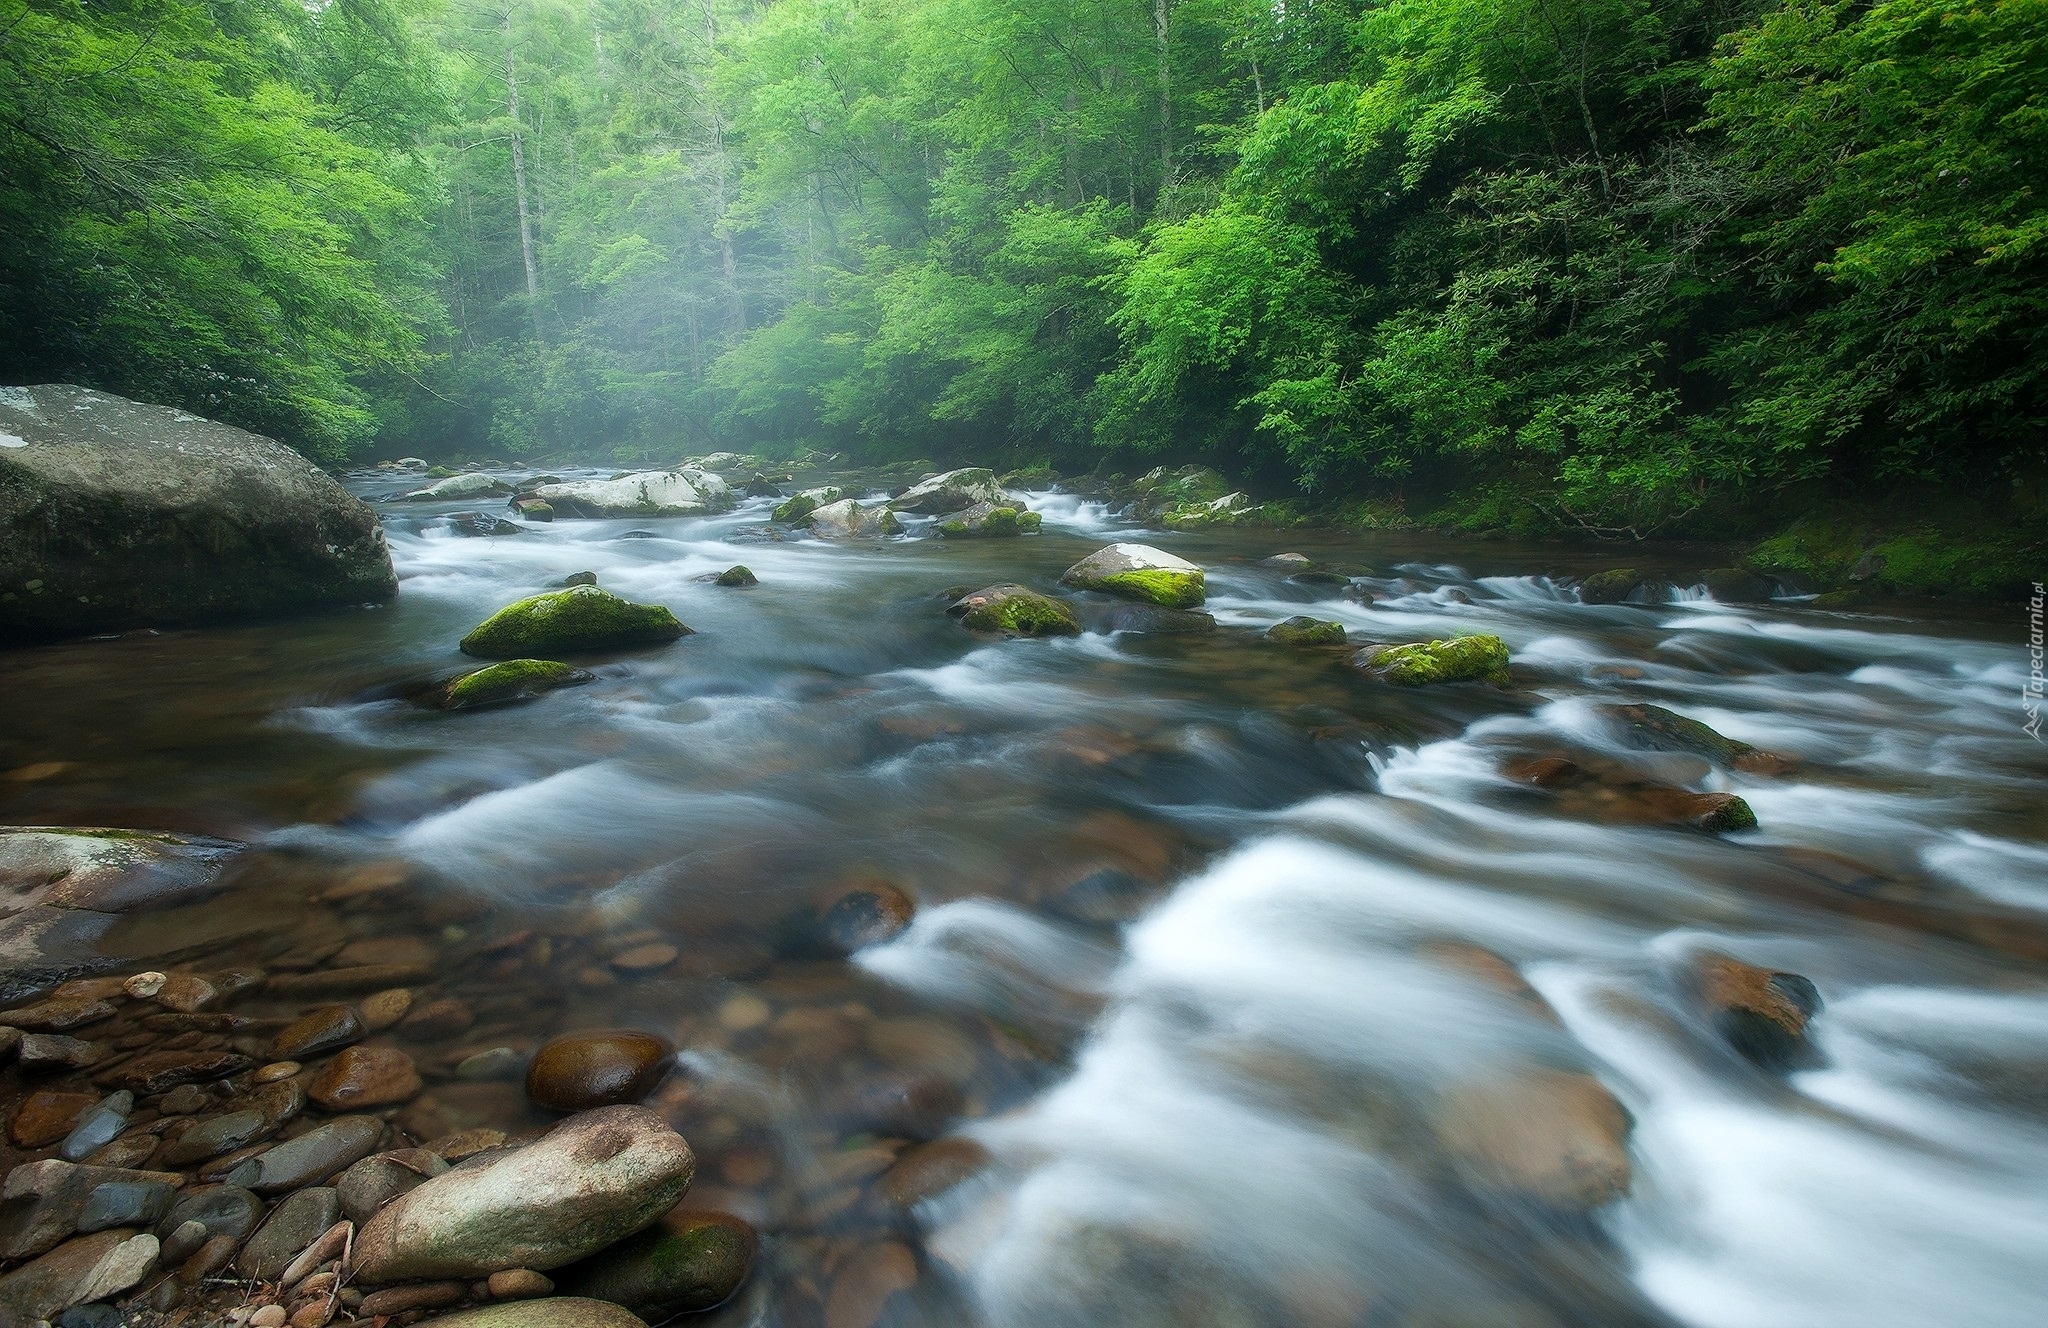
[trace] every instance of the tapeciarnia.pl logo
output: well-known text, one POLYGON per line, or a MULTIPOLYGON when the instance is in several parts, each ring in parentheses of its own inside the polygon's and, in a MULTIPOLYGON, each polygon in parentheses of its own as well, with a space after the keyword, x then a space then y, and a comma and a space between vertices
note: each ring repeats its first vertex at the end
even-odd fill
POLYGON ((2041 729, 2042 720, 2041 711, 2044 692, 2044 648, 2043 621, 2044 601, 2048 601, 2048 592, 2044 592, 2044 583, 2033 583, 2033 593, 2030 603, 2030 671, 2023 693, 2023 705, 2027 718, 2022 728, 2038 742, 2043 741, 2041 729))

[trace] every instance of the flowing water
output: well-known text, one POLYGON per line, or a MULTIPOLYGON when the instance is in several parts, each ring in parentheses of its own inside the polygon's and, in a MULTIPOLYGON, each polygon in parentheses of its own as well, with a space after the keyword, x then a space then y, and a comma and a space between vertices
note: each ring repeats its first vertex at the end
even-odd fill
POLYGON ((5 655, 4 820, 193 830, 257 844, 218 897, 113 928, 103 952, 307 968, 351 938, 404 935, 433 947, 440 994, 469 1000, 477 1026, 414 1051, 429 1084, 396 1120, 412 1133, 543 1124, 516 1082, 454 1075, 469 1053, 580 1028, 635 1025, 674 1039, 683 1063, 652 1099, 700 1154, 694 1202, 742 1213, 765 1233, 761 1270, 718 1323, 986 1325, 2040 1325, 2048 1312, 2048 751, 2021 731, 2021 613, 1839 614, 1788 603, 1738 608, 1681 590, 1664 601, 1592 607, 1545 574, 1595 569, 1554 548, 1244 532, 1145 534, 1074 497, 1040 494, 1045 534, 1005 542, 764 540, 767 499, 711 519, 563 522, 512 538, 458 538, 435 508, 385 507, 403 592, 393 605, 301 621, 76 643, 5 655), (516 707, 445 715, 409 704, 408 687, 462 666, 453 642, 496 607, 587 569, 620 595, 670 605, 696 635, 589 664, 596 681, 516 707), (1014 580, 1050 587, 1063 567, 1117 536, 1159 544, 1208 567, 1213 635, 1148 635, 1083 596, 1089 633, 1060 641, 980 640, 943 616, 943 590, 1014 580), (1632 1116, 1626 1194, 1597 1206, 1540 1201, 1488 1168, 1522 1124, 1517 1085, 1592 1073, 1632 1116), (1708 950, 1809 978, 1824 998, 1805 1067, 1772 1074, 1736 1054, 1690 994, 1688 966, 1708 950), (1491 631, 1513 648, 1517 685, 1396 689, 1349 670, 1342 655, 1274 646, 1256 630, 1305 611, 1382 642, 1491 631), (1628 746, 1600 706, 1654 701, 1791 760, 1789 772, 1755 775, 1628 746), (915 898, 909 930, 845 959, 820 948, 814 918, 836 891, 882 880, 915 898), (1741 793, 1761 828, 1721 836, 1645 823, 1633 794, 1649 781, 1741 793), (1370 605, 1258 562, 1281 548, 1369 565, 1370 605), (950 1188, 882 1174, 908 1145, 945 1137, 978 1143, 918 1156, 987 1161, 950 1188), (1568 754, 1593 780, 1547 793, 1502 773, 1518 759, 1568 754), (607 961, 653 942, 681 957, 650 972, 607 961), (729 590, 698 579, 740 561, 762 584, 729 590))

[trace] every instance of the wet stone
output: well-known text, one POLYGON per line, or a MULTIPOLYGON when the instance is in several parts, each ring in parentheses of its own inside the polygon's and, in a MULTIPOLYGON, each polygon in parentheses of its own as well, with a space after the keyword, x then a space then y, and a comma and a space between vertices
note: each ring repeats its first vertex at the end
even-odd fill
POLYGON ((666 1039, 641 1031, 620 1029, 571 1034, 551 1040, 536 1053, 526 1075, 527 1096, 537 1105, 551 1110, 573 1112, 600 1106, 638 1101, 651 1091, 665 1073, 675 1048, 666 1039))
POLYGON ((8 1311, 24 1324, 51 1319, 72 1306, 105 1299, 138 1284, 158 1258, 159 1246, 156 1237, 125 1230, 110 1230, 74 1239, 0 1278, 0 1310, 8 1311))
POLYGON ((295 1191, 278 1204, 258 1231, 247 1241, 237 1259, 236 1269, 245 1276, 274 1281, 297 1256, 339 1220, 341 1206, 335 1189, 318 1187, 295 1191))
POLYGON ((298 974, 282 974, 271 977, 268 984, 270 991, 280 997, 319 996, 361 993, 425 982, 434 976, 426 964, 375 964, 319 970, 298 974))
POLYGON ((1694 960, 1691 979, 1719 1034, 1741 1054, 1764 1069, 1783 1071, 1817 1063, 1820 1057, 1806 1037, 1808 1021, 1823 1005, 1814 984, 1801 975, 1774 971, 1745 963, 1723 954, 1709 952, 1694 960))
POLYGON ((359 1224, 365 1222, 391 1201, 448 1170, 448 1161, 425 1149, 413 1148, 377 1154, 354 1163, 339 1178, 336 1187, 342 1208, 349 1219, 359 1224))
POLYGON ((440 1328, 645 1328, 644 1322, 623 1307, 599 1300, 560 1296, 508 1301, 438 1317, 430 1321, 440 1328))
POLYGON ((147 1172, 73 1164, 54 1159, 16 1165, 0 1184, 0 1259, 20 1259, 44 1252, 75 1232, 80 1215, 96 1187, 110 1183, 153 1183, 174 1184, 184 1179, 174 1173, 147 1172))
POLYGON ((107 1087, 124 1088, 142 1097, 161 1093, 179 1085, 213 1081, 250 1069, 255 1063, 250 1057, 225 1050, 147 1052, 96 1076, 95 1082, 107 1087))
POLYGON ((245 1148, 275 1132, 280 1124, 258 1110, 246 1109, 203 1120, 163 1148, 160 1161, 167 1167, 184 1167, 245 1148))
POLYGON ((159 1098, 158 1109, 165 1116, 177 1116, 197 1114, 211 1105, 214 1099, 207 1090, 194 1084, 183 1084, 159 1098))
POLYGON ((362 1039, 368 1033, 363 1019, 354 1006, 337 1004, 318 1008, 305 1014, 276 1035, 269 1045, 268 1054, 273 1061, 301 1060, 349 1045, 362 1039))
POLYGON ((239 1242, 253 1231, 263 1215, 263 1201, 246 1189, 222 1185, 212 1185, 188 1191, 179 1198, 158 1225, 159 1234, 173 1232, 185 1222, 196 1221, 205 1226, 210 1237, 228 1236, 239 1242))
POLYGON ((752 1226, 734 1215, 711 1211, 676 1211, 638 1233, 561 1272, 556 1279, 564 1291, 622 1305, 650 1323, 661 1323, 676 1315, 710 1309, 730 1298, 751 1272, 759 1240, 752 1226))
POLYGON ((843 891, 821 911, 821 933, 826 942, 841 953, 849 953, 893 938, 908 927, 914 913, 914 904, 904 892, 885 882, 876 881, 857 885, 843 891))
POLYGON ((211 1236, 179 1266, 177 1279, 189 1286, 195 1286, 227 1269, 233 1260, 240 1238, 232 1235, 220 1234, 211 1236))
POLYGON ((338 1119, 271 1148, 258 1157, 259 1174, 249 1187, 261 1193, 273 1194, 315 1183, 347 1167, 378 1149, 385 1132, 384 1123, 373 1116, 350 1116, 338 1119))
POLYGON ((17 1145, 26 1148, 42 1148, 66 1139, 77 1127, 83 1114, 98 1107, 100 1099, 93 1094, 42 1090, 29 1094, 17 1108, 9 1126, 10 1136, 17 1145))
POLYGON ((657 971, 673 963, 679 956, 679 951, 675 946, 662 943, 650 943, 631 948, 611 958, 610 965, 620 972, 637 974, 657 971))
POLYGON ((250 1083, 259 1086, 292 1078, 300 1072, 303 1067, 299 1062, 288 1060, 274 1062, 261 1066, 251 1074, 250 1083))
POLYGON ((133 1094, 124 1091, 112 1094, 78 1116, 75 1126, 59 1148, 60 1156, 69 1161, 79 1161, 111 1142, 127 1127, 128 1116, 134 1105, 133 1094))
POLYGON ((48 1073, 89 1067, 104 1059, 106 1052, 100 1044, 60 1034, 32 1033, 21 1036, 15 1050, 17 1064, 24 1073, 48 1073))
POLYGON ((165 1265, 174 1266, 181 1264, 206 1243, 210 1236, 204 1223, 195 1219, 188 1219, 171 1231, 162 1241, 161 1258, 165 1265))
POLYGON ((365 997, 358 1006, 364 1026, 371 1032, 379 1032, 395 1026, 405 1018, 413 1003, 413 992, 407 988, 393 988, 365 997))
POLYGON ((491 1274, 487 1280, 487 1290, 492 1299, 500 1301, 529 1299, 551 1295, 555 1288, 554 1281, 534 1270, 519 1268, 499 1271, 491 1274))
POLYGON ((173 1012, 189 1014, 203 1010, 220 999, 221 993, 213 983, 189 974, 173 974, 168 976, 153 998, 162 1007, 173 1012))
POLYGON ((482 1051, 462 1059, 455 1066, 453 1072, 457 1079, 467 1082, 495 1082, 519 1078, 525 1069, 526 1063, 525 1057, 513 1047, 501 1046, 482 1051))
POLYGON ((31 1032, 62 1032, 86 1026, 111 1017, 116 1013, 115 1007, 107 1001, 57 998, 31 1006, 0 1013, 0 1024, 31 1032))
POLYGON ((77 1220, 77 1229, 81 1232, 92 1232, 120 1226, 148 1227, 166 1215, 176 1191, 169 1183, 144 1181, 118 1181, 98 1184, 88 1195, 77 1220))
POLYGON ((354 1046, 343 1050, 314 1080, 306 1092, 313 1101, 330 1110, 341 1111, 404 1102, 417 1094, 423 1085, 411 1058, 397 1049, 354 1046))
POLYGON ((442 998, 413 1008, 400 1025, 400 1035, 424 1041, 436 1041, 461 1034, 474 1025, 477 1016, 467 1002, 457 998, 442 998))

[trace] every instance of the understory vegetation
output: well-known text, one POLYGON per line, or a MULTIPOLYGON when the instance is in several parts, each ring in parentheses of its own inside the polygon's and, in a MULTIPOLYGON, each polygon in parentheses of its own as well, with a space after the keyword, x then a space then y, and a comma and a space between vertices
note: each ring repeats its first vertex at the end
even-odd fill
POLYGON ((324 461, 410 452, 449 460, 573 454, 658 463, 713 449, 1093 471, 1205 461, 1270 496, 1333 509, 1395 506, 1464 529, 1650 536, 1785 519, 1825 497, 1916 508, 1923 495, 2037 522, 2048 437, 2048 0, 670 0, 0 0, 0 377, 75 380, 185 407, 279 436, 324 461))

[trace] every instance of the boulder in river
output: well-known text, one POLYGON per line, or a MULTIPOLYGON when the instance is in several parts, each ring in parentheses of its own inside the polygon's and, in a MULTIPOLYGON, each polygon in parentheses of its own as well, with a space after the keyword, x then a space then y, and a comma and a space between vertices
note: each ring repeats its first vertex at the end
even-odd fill
POLYGON ((759 585, 758 577, 746 565, 735 565, 713 576, 713 584, 726 588, 744 588, 759 585))
POLYGON ((273 440, 182 412, 69 385, 0 388, 0 639, 37 639, 148 626, 192 624, 390 599, 398 586, 375 512, 304 458, 273 440))
POLYGON ((936 534, 950 538, 1005 537, 1038 532, 1043 524, 1041 515, 1012 505, 982 502, 941 518, 934 527, 936 534))
POLYGON ((1632 568, 1618 568, 1605 570, 1588 576, 1579 584, 1580 602, 1597 605, 1617 604, 1626 601, 1631 593, 1644 582, 1640 572, 1632 568))
POLYGON ((881 504, 863 504, 854 499, 848 498, 815 507, 803 521, 813 534, 825 538, 877 538, 896 535, 902 532, 902 525, 893 511, 881 504))
POLYGON ((675 470, 633 473, 606 480, 578 480, 538 486, 531 496, 548 504, 554 516, 593 518, 624 516, 686 516, 727 510, 734 502, 731 489, 722 478, 692 466, 675 470))
POLYGON ((435 693, 434 700, 439 709, 462 710, 501 705, 530 699, 557 688, 584 684, 594 680, 593 673, 556 661, 532 659, 516 659, 498 663, 453 679, 435 693))
POLYGON ((571 1296, 549 1296, 540 1298, 511 1300, 436 1317, 431 1321, 440 1328, 645 1328, 644 1321, 624 1307, 607 1301, 571 1296))
POLYGON ((1661 706, 1643 703, 1601 706, 1601 713, 1620 727, 1625 742, 1639 750, 1682 753, 1698 756, 1718 765, 1761 774, 1781 774, 1793 764, 1787 758, 1756 748, 1748 743, 1724 736, 1709 726, 1661 706))
POLYGON ((981 503, 1005 505, 1014 508, 1020 506, 1001 489, 992 470, 984 468, 962 468, 936 475, 914 485, 889 501, 889 507, 895 511, 934 515, 958 512, 981 503))
POLYGON ((1596 1077, 1582 1072, 1533 1067, 1465 1080, 1446 1091, 1436 1105, 1432 1129, 1453 1168, 1470 1187, 1567 1212, 1587 1211, 1619 1197, 1630 1188, 1632 1169, 1626 1142, 1634 1122, 1625 1108, 1596 1077))
POLYGON ((635 604, 590 584, 533 596, 503 608, 465 637, 459 645, 464 653, 485 658, 516 659, 671 642, 692 632, 664 606, 635 604))
POLYGON ((526 1086, 529 1099, 548 1110, 575 1112, 601 1106, 641 1101, 667 1072, 675 1047, 657 1035, 636 1030, 618 1029, 580 1032, 557 1037, 540 1047, 527 1069, 526 1086))
POLYGON ((0 1316, 25 1325, 54 1319, 66 1308, 107 1299, 139 1283, 156 1263, 159 1250, 158 1237, 118 1228, 75 1239, 0 1278, 0 1316))
POLYGON ((1823 1006, 1815 985, 1802 975, 1765 969, 1717 952, 1706 952, 1692 961, 1690 985, 1720 1034, 1737 1051, 1763 1068, 1782 1071, 1816 1063, 1819 1057, 1807 1037, 1808 1022, 1823 1006))
POLYGON ((1061 577, 1062 583, 1174 608, 1193 608, 1205 600, 1205 575, 1201 567, 1155 547, 1132 543, 1118 543, 1107 546, 1070 567, 1061 577))
POLYGON ((1504 687, 1508 682, 1509 651, 1500 636, 1479 634, 1397 645, 1366 646, 1353 657, 1354 665, 1390 683, 1407 686, 1482 679, 1504 687))
POLYGON ((211 887, 226 862, 243 849, 231 841, 151 831, 66 827, 0 826, 0 915, 38 905, 116 914, 183 901, 211 887))
POLYGON ((494 496, 512 494, 513 486, 480 471, 447 476, 424 488, 400 495, 401 501, 439 501, 480 496, 494 496))
POLYGON ((498 537, 522 535, 527 533, 525 527, 491 513, 475 511, 452 513, 448 518, 452 532, 459 537, 498 537))
POLYGON ((1061 601, 1020 585, 1002 584, 968 593, 945 610, 971 630, 1029 637, 1073 635, 1080 633, 1080 625, 1071 609, 1061 601))
POLYGON ((842 500, 849 495, 839 486, 822 486, 799 492, 777 505, 771 512, 771 520, 787 524, 802 524, 818 507, 842 500))
POLYGON ((649 1323, 662 1323, 677 1315, 711 1309, 729 1299, 747 1278, 755 1258, 759 1240, 751 1224, 722 1211, 673 1211, 658 1222, 558 1274, 556 1283, 566 1292, 625 1306, 649 1323))
POLYGON ((1284 645, 1304 647, 1343 645, 1347 639, 1346 631, 1341 623, 1297 615, 1269 628, 1265 634, 1268 639, 1284 645))
POLYGON ((527 1268, 543 1272, 576 1262, 646 1227, 679 1201, 694 1175, 695 1159, 685 1140, 650 1110, 622 1104, 578 1114, 526 1147, 478 1158, 430 1180, 389 1204, 360 1229, 352 1268, 359 1280, 376 1283, 443 1278, 479 1278, 504 1269, 527 1268))

